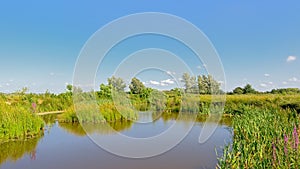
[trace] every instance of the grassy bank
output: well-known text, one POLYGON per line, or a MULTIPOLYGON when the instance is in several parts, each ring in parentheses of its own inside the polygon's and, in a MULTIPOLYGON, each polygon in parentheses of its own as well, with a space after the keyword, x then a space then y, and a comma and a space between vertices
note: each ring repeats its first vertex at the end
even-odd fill
POLYGON ((43 120, 38 117, 31 112, 29 107, 27 108, 19 106, 11 106, 6 104, 2 102, 1 104, 0 102, 0 142, 7 140, 18 139, 33 137, 41 133, 41 129, 42 129, 44 124, 43 120))
POLYGON ((272 108, 264 110, 251 108, 244 111, 242 115, 236 115, 232 121, 234 135, 233 138, 233 144, 225 148, 223 157, 219 161, 219 168, 281 168, 299 168, 300 164, 300 149, 299 145, 300 127, 300 116, 295 111, 281 110, 277 110, 272 108))
MULTIPOLYGON (((5 94, 0 94, 0 139, 14 139, 26 137, 30 137, 40 132, 40 129, 43 125, 42 120, 33 114, 46 111, 52 111, 63 110, 66 112, 58 116, 59 122, 74 123, 78 122, 85 123, 94 123, 111 122, 126 121, 137 118, 136 111, 145 111, 150 110, 168 113, 177 113, 181 111, 185 113, 197 111, 199 116, 210 114, 211 102, 211 95, 202 95, 192 94, 187 97, 183 98, 179 92, 172 92, 158 93, 159 99, 156 99, 156 97, 142 98, 139 95, 127 94, 121 97, 128 98, 132 107, 123 103, 123 99, 117 100, 119 106, 117 107, 111 98, 100 97, 97 101, 97 106, 85 103, 78 104, 75 111, 72 98, 72 93, 68 92, 57 95, 49 93, 39 94, 27 94, 23 93, 5 94)), ((224 110, 224 114, 231 115, 242 115, 248 108, 257 109, 273 109, 278 111, 287 110, 293 110, 300 113, 300 94, 293 95, 273 94, 253 94, 251 95, 227 95, 224 110)))
POLYGON ((10 140, 21 140, 27 138, 35 137, 43 132, 42 129, 44 125, 44 122, 41 117, 36 116, 35 113, 47 111, 58 110, 62 110, 69 106, 70 106, 70 97, 66 97, 62 95, 56 95, 48 93, 42 94, 26 94, 22 92, 10 94, 0 94, 0 143, 10 140))
POLYGON ((77 123, 77 122, 84 123, 96 123, 111 122, 126 121, 133 120, 137 119, 137 114, 129 107, 124 106, 120 105, 117 108, 115 105, 111 100, 101 100, 97 105, 93 104, 85 103, 76 104, 76 112, 74 107, 73 106, 67 109, 66 112, 58 116, 58 120, 61 122, 70 123, 68 122, 77 123))
MULTIPOLYGON (((223 113, 227 115, 238 115, 243 114, 247 108, 251 107, 252 108, 264 109, 268 108, 269 109, 286 110, 290 109, 300 113, 300 95, 298 94, 293 95, 271 94, 250 94, 248 95, 227 95, 223 113)), ((176 113, 180 111, 184 112, 188 110, 193 107, 188 103, 194 103, 198 102, 199 115, 206 115, 210 114, 211 105, 212 99, 212 95, 191 95, 188 99, 191 101, 185 102, 187 104, 182 104, 182 96, 171 93, 168 93, 168 98, 166 104, 166 112, 172 112, 176 113)), ((222 104, 216 102, 215 106, 222 106, 222 104)))

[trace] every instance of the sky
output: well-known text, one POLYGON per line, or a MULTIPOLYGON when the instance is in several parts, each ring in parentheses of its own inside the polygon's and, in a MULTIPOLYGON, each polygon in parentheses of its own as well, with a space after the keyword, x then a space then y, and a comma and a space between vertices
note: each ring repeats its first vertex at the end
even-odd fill
MULTIPOLYGON (((300 2, 296 0, 292 1, 276 1, 272 0, 260 1, 256 0, 250 1, 200 1, 196 0, 184 1, 169 0, 159 1, 132 0, 128 1, 72 1, 63 0, 41 1, 34 0, 20 1, 0 1, 0 92, 13 92, 27 86, 30 92, 43 92, 48 91, 57 93, 65 91, 66 84, 72 84, 75 65, 81 50, 87 41, 96 31, 112 21, 127 15, 144 12, 159 12, 175 15, 188 21, 200 29, 209 39, 218 53, 223 66, 226 79, 226 90, 229 91, 238 86, 243 86, 250 82, 256 90, 265 91, 273 88, 300 87, 300 2)), ((164 37, 146 37, 138 42, 138 37, 127 44, 128 49, 117 45, 114 51, 107 55, 104 62, 99 67, 95 82, 96 87, 101 83, 106 83, 106 79, 114 72, 112 65, 117 65, 126 56, 135 50, 154 46, 170 50, 175 53, 177 48, 175 42, 168 41, 169 46, 165 46, 164 37)), ((169 72, 165 74, 157 71, 136 74, 146 85, 161 89, 170 88, 176 83, 172 79, 172 75, 180 76, 180 72, 169 72)), ((205 72, 205 63, 192 62, 189 66, 200 74, 205 72)), ((188 62, 189 56, 181 52, 180 58, 188 62)))

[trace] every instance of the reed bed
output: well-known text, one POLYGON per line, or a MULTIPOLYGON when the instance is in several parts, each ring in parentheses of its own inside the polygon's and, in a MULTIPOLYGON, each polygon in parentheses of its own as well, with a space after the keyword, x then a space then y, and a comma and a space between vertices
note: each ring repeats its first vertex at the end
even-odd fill
POLYGON ((249 108, 248 110, 245 109, 242 115, 236 115, 234 118, 232 123, 233 127, 233 143, 225 147, 223 156, 219 160, 218 168, 276 168, 281 169, 285 168, 289 169, 293 168, 298 169, 300 166, 300 149, 299 145, 300 127, 300 117, 295 111, 271 109, 264 109, 266 110, 249 108))
POLYGON ((30 108, 19 106, 14 106, 8 105, 2 102, 0 104, 0 142, 3 141, 7 140, 20 139, 24 138, 33 137, 41 133, 41 131, 44 125, 44 123, 42 119, 31 112, 30 108))

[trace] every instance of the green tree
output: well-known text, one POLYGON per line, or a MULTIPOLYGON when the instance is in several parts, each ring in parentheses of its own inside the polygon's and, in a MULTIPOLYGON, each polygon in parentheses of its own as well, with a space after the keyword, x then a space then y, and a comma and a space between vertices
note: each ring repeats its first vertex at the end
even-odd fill
POLYGON ((100 87, 100 91, 98 92, 98 96, 101 98, 111 98, 112 96, 111 89, 112 91, 112 86, 110 85, 101 84, 100 87))
POLYGON ((245 94, 254 94, 258 92, 254 89, 252 87, 250 84, 248 84, 244 87, 243 92, 245 94))
POLYGON ((198 91, 197 86, 196 77, 193 77, 188 74, 189 73, 184 73, 182 77, 182 81, 184 84, 185 88, 185 92, 188 93, 196 93, 198 91))
POLYGON ((233 94, 243 94, 244 92, 243 88, 239 87, 237 87, 233 90, 233 94))
POLYGON ((66 86, 67 92, 70 92, 71 94, 73 87, 71 84, 69 84, 66 86))
POLYGON ((138 79, 134 77, 131 81, 131 85, 130 83, 129 87, 132 94, 141 94, 144 89, 146 88, 142 82, 138 79))
POLYGON ((300 89, 298 88, 286 88, 282 89, 274 89, 269 93, 276 94, 299 94, 300 93, 300 89))
POLYGON ((142 89, 140 95, 141 98, 145 99, 149 98, 149 97, 153 90, 154 89, 146 87, 142 89))
POLYGON ((123 79, 114 77, 113 75, 111 78, 108 78, 108 85, 112 87, 112 89, 113 89, 118 92, 124 91, 124 90, 126 86, 125 81, 124 83, 123 79))
POLYGON ((218 93, 220 90, 220 83, 219 83, 210 75, 206 76, 204 75, 200 76, 199 74, 197 81, 198 81, 198 89, 200 94, 209 94, 218 93))

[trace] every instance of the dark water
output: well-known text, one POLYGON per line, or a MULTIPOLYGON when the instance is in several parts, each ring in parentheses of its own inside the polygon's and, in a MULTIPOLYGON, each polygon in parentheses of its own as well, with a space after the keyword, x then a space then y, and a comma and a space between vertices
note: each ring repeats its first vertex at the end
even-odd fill
MULTIPOLYGON (((181 143, 171 150, 161 155, 155 157, 143 159, 130 159, 116 156, 105 151, 100 148, 90 140, 80 125, 74 124, 67 124, 53 123, 45 133, 43 137, 24 141, 9 142, 1 144, 0 165, 2 169, 192 169, 215 168, 217 163, 216 151, 222 153, 222 147, 231 140, 231 134, 228 128, 229 124, 225 121, 221 122, 213 135, 205 144, 198 144, 198 138, 202 128, 203 123, 199 121, 194 126, 190 133, 181 143)), ((166 129, 175 122, 176 116, 169 115, 158 118, 155 122, 146 124, 120 123, 111 124, 112 127, 126 135, 137 137, 146 137, 160 133, 166 129)), ((105 137, 110 137, 114 133, 109 129, 105 127, 91 125, 85 127, 86 131, 91 135, 96 134, 105 137)), ((183 128, 192 122, 188 119, 181 119, 180 123, 183 128)), ((148 121, 147 117, 143 116, 140 121, 148 121)), ((118 144, 118 140, 112 140, 110 141, 118 144)))

